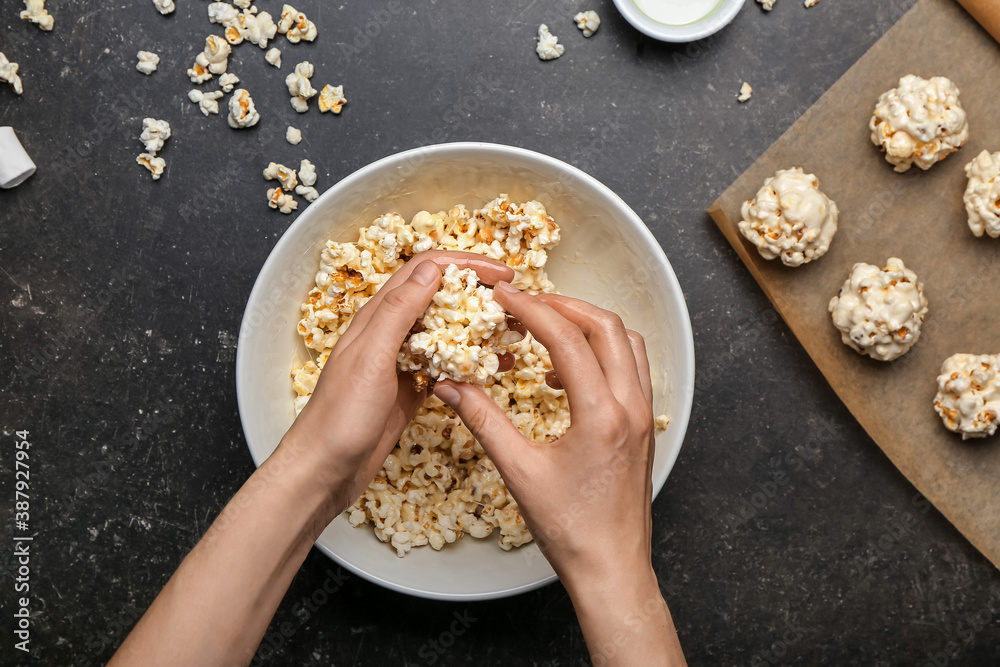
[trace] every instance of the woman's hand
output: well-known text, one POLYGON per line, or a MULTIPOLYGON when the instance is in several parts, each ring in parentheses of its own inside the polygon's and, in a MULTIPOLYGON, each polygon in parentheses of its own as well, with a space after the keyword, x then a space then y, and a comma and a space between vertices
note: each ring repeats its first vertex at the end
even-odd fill
POLYGON ((416 255, 394 274, 355 316, 328 359, 312 396, 283 440, 281 446, 305 457, 324 478, 332 494, 331 519, 356 499, 375 476, 426 396, 426 392, 415 391, 411 375, 397 373, 397 353, 414 323, 427 308, 440 285, 442 268, 454 263, 461 269, 474 269, 483 283, 492 284, 513 278, 513 270, 480 255, 460 252, 430 251, 416 255))
POLYGON ((651 469, 654 451, 651 377, 642 336, 626 329, 619 316, 579 300, 556 295, 529 296, 501 282, 494 289, 495 298, 548 349, 555 371, 569 398, 572 424, 564 436, 553 443, 534 443, 523 437, 493 400, 478 387, 446 381, 436 384, 434 394, 453 407, 490 455, 523 513, 529 529, 572 597, 595 664, 683 664, 683 656, 651 565, 651 469))

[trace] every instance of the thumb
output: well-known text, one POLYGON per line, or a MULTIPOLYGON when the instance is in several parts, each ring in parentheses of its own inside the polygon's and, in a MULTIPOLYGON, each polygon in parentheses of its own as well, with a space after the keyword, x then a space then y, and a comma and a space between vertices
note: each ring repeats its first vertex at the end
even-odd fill
POLYGON ((506 477, 505 471, 512 467, 527 441, 513 424, 501 408, 480 388, 471 384, 442 380, 435 384, 433 392, 440 399, 450 406, 459 416, 501 470, 501 474, 506 477))

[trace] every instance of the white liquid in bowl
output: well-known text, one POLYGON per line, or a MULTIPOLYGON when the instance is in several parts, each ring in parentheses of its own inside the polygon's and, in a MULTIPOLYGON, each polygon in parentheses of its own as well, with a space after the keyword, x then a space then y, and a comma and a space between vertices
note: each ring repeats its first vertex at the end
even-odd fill
POLYGON ((640 11, 653 20, 666 25, 678 26, 686 25, 701 20, 709 14, 720 4, 720 0, 632 0, 640 11))

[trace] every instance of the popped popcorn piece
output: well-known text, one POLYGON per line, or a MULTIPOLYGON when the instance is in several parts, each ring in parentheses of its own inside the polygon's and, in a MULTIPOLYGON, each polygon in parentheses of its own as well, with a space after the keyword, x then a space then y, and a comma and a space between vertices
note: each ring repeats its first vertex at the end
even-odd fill
MULTIPOLYGON (((461 270, 453 264, 446 267, 440 286, 431 303, 418 321, 424 330, 412 334, 404 341, 397 358, 398 369, 438 380, 445 379, 482 384, 496 373, 499 367, 499 355, 505 351, 500 339, 508 330, 505 310, 493 299, 493 289, 479 284, 476 272, 470 269, 461 270)), ((399 240, 391 233, 383 235, 382 245, 395 244, 399 240)))
POLYGON ((742 207, 742 221, 737 224, 742 235, 756 246, 761 256, 768 260, 780 257, 785 266, 796 267, 822 257, 827 252, 838 227, 838 209, 836 203, 818 189, 819 181, 814 175, 804 173, 800 167, 787 170, 778 170, 773 177, 768 178, 752 200, 746 201, 742 207))
POLYGON ((144 145, 147 153, 155 155, 163 148, 165 141, 169 139, 171 135, 171 128, 168 121, 149 118, 143 118, 143 128, 140 138, 144 145))
POLYGON ((318 93, 312 86, 310 80, 314 73, 314 68, 312 64, 306 60, 296 65, 295 70, 286 77, 286 85, 291 96, 291 106, 299 113, 305 113, 308 109, 308 100, 318 93))
POLYGON ((537 39, 536 52, 539 58, 544 61, 551 60, 558 58, 564 53, 564 46, 558 43, 558 38, 551 33, 546 24, 541 24, 538 29, 537 34, 537 39))
POLYGON ((578 29, 580 29, 585 37, 589 38, 598 31, 601 21, 596 11, 590 10, 578 13, 574 16, 574 20, 577 24, 578 29))
POLYGON ((24 0, 24 4, 26 9, 20 12, 20 18, 35 24, 44 31, 51 31, 54 26, 54 18, 48 12, 45 7, 45 0, 24 0))
POLYGON ((304 13, 298 11, 290 5, 284 4, 278 24, 278 32, 286 35, 289 42, 297 43, 303 40, 311 42, 317 37, 317 29, 315 24, 308 19, 304 13))
POLYGON ((207 36, 204 50, 196 56, 195 64, 187 72, 192 82, 201 83, 212 78, 212 74, 221 74, 225 72, 228 66, 228 58, 231 52, 231 46, 223 39, 215 35, 207 36))
POLYGON ((304 186, 311 186, 315 185, 317 178, 315 167, 308 159, 303 159, 300 163, 300 167, 298 171, 298 175, 301 182, 304 186))
POLYGON ((962 434, 963 440, 995 435, 1000 421, 1000 354, 985 355, 961 354, 950 356, 942 365, 940 374, 937 379, 938 391, 934 401, 934 407, 947 429, 962 434))
POLYGON ((259 122, 260 118, 259 114, 256 110, 252 98, 247 90, 240 88, 235 91, 229 101, 229 114, 227 120, 230 127, 234 129, 239 129, 251 127, 255 125, 259 122))
POLYGON ((220 110, 218 100, 223 97, 224 92, 220 91, 204 92, 197 89, 193 89, 188 93, 188 97, 191 102, 198 104, 200 110, 206 117, 211 114, 219 114, 220 110))
POLYGON ((137 163, 148 169, 151 173, 154 181, 159 179, 165 168, 165 160, 162 158, 149 153, 141 153, 136 159, 137 163))
POLYGON ((236 84, 240 82, 239 77, 233 73, 227 72, 220 75, 218 82, 221 89, 224 93, 228 93, 232 92, 236 84))
POLYGON ((251 7, 253 0, 233 0, 233 4, 242 9, 247 9, 251 7))
POLYGON ((145 51, 138 51, 137 56, 138 61, 136 68, 138 71, 148 76, 157 70, 159 60, 159 56, 153 52, 145 51))
POLYGON ((291 194, 286 194, 280 187, 267 190, 268 203, 269 207, 277 210, 286 215, 297 209, 298 203, 291 194))
POLYGON ((239 14, 235 22, 225 28, 224 33, 227 41, 232 45, 236 45, 245 41, 258 45, 261 49, 266 49, 269 41, 275 37, 277 30, 277 26, 268 12, 258 12, 256 6, 252 6, 248 9, 244 8, 241 14, 239 14))
MULTIPOLYGON (((514 287, 533 293, 555 291, 544 271, 548 252, 559 240, 560 230, 539 202, 513 203, 504 194, 472 212, 461 205, 435 213, 420 210, 408 223, 398 214, 381 215, 370 225, 361 229, 356 243, 327 242, 322 254, 314 288, 310 291, 297 328, 308 349, 316 351, 316 359, 295 364, 291 372, 296 414, 307 403, 329 354, 358 311, 410 255, 429 249, 464 250, 486 255, 515 269, 514 287)), ((454 412, 431 394, 405 430, 377 476, 346 514, 352 526, 371 525, 377 537, 392 546, 400 557, 422 544, 438 550, 468 534, 479 539, 500 531, 499 547, 505 550, 531 542, 532 537, 494 464, 454 412)), ((529 334, 506 348, 516 359, 513 370, 487 378, 483 387, 522 433, 533 442, 550 442, 565 433, 571 422, 566 392, 550 388, 544 376, 553 369, 547 350, 529 334)), ((304 185, 315 180, 314 168, 304 159, 298 173, 304 185)))
POLYGON ((843 342, 856 351, 882 361, 891 361, 905 354, 919 339, 923 320, 928 310, 928 303, 915 273, 904 266, 902 260, 890 256, 884 268, 864 263, 855 264, 851 274, 841 288, 839 294, 831 299, 829 308, 834 324, 841 333, 843 342))
POLYGON ((295 188, 295 193, 301 196, 309 202, 314 202, 319 196, 319 194, 315 187, 300 185, 295 188))
POLYGON ((743 82, 741 86, 739 94, 737 96, 738 102, 743 103, 747 102, 751 98, 753 91, 751 85, 747 82, 743 82))
POLYGON ((887 161, 893 165, 896 172, 905 172, 913 165, 926 170, 963 146, 968 139, 969 133, 966 114, 959 101, 959 90, 952 81, 944 77, 932 77, 929 81, 912 74, 900 78, 898 87, 883 93, 879 99, 869 124, 872 142, 885 152, 887 161))
POLYGON ((21 79, 17 73, 19 68, 18 63, 9 61, 4 54, 0 51, 0 80, 8 83, 17 95, 23 94, 23 88, 21 79))
POLYGON ((272 48, 265 53, 265 59, 268 63, 277 68, 281 68, 281 51, 277 48, 272 48))
POLYGON ((818 4, 819 0, 804 0, 804 5, 807 9, 808 8, 812 7, 818 4))
MULTIPOLYGON (((226 28, 238 26, 240 13, 238 9, 227 2, 213 2, 208 5, 208 17, 210 22, 214 24, 219 24, 226 28)), ((240 41, 243 41, 241 36, 240 41)))
POLYGON ((175 11, 175 5, 174 0, 153 0, 153 4, 161 15, 166 15, 171 13, 175 11))
POLYGON ((772 11, 775 0, 756 0, 762 7, 764 11, 772 11))
POLYGON ((965 170, 968 178, 968 184, 963 197, 967 213, 969 227, 977 238, 987 234, 994 239, 1000 237, 1000 152, 992 153, 984 150, 966 166, 965 170))
POLYGON ((670 418, 666 414, 662 414, 655 417, 654 422, 654 429, 658 431, 665 430, 669 424, 670 418))
POLYGON ((331 112, 338 115, 341 111, 343 106, 347 101, 343 94, 343 86, 336 86, 326 85, 320 93, 318 104, 321 113, 331 112))
POLYGON ((287 142, 292 145, 296 145, 302 141, 302 134, 300 130, 292 126, 288 126, 285 137, 287 142))
POLYGON ((278 163, 271 162, 263 172, 264 178, 269 181, 274 180, 278 180, 284 190, 290 191, 294 189, 298 181, 296 177, 296 171, 278 163))

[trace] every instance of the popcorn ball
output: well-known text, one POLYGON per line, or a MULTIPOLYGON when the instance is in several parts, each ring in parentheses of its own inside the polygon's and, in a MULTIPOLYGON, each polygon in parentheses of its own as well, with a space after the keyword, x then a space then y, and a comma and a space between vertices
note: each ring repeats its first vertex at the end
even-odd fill
MULTIPOLYGON (((416 253, 432 249, 469 251, 487 256, 514 269, 513 286, 530 293, 555 292, 544 270, 549 251, 560 241, 559 227, 538 201, 515 204, 504 194, 473 211, 460 204, 445 212, 420 211, 408 222, 396 213, 385 214, 361 229, 356 242, 327 242, 320 259, 320 266, 297 328, 305 344, 317 357, 291 369, 296 414, 306 405, 332 349, 357 312, 406 261, 416 253)), ((530 542, 532 538, 496 467, 455 413, 431 394, 406 429, 374 481, 347 512, 352 525, 371 525, 378 539, 391 545, 401 557, 414 547, 429 545, 436 551, 468 534, 481 539, 498 531, 500 548, 507 550, 530 542)), ((527 439, 549 443, 564 434, 571 424, 566 391, 548 386, 544 376, 553 369, 547 350, 529 333, 505 349, 515 357, 515 366, 506 373, 479 373, 481 386, 527 439)), ((462 318, 461 337, 467 327, 469 337, 495 335, 507 322, 501 310, 493 311, 485 294, 487 288, 471 281, 472 276, 448 267, 447 285, 429 309, 440 316, 441 323, 462 318), (478 298, 482 315, 473 333, 471 301, 478 298)), ((307 187, 315 183, 314 167, 304 159, 298 174, 307 187)), ((432 318, 424 333, 439 329, 438 320, 432 318)), ((441 367, 458 359, 441 357, 441 367)))
POLYGON ((970 229, 976 237, 982 237, 984 233, 993 238, 1000 238, 1000 152, 992 153, 984 150, 965 167, 968 183, 964 196, 964 200, 970 229))
POLYGON ((913 165, 926 170, 963 146, 969 135, 966 114, 959 101, 959 90, 952 81, 944 77, 932 77, 929 81, 912 74, 900 78, 898 87, 881 94, 869 124, 872 142, 885 152, 887 161, 892 164, 896 172, 905 172, 913 165))
POLYGON ((822 257, 827 252, 838 227, 838 209, 836 203, 819 190, 817 177, 798 168, 778 170, 773 177, 768 178, 752 200, 746 201, 742 208, 742 221, 737 225, 744 237, 756 246, 761 256, 768 260, 779 257, 786 266, 796 267, 822 257))
POLYGON ((494 298, 492 289, 479 284, 476 272, 470 269, 461 270, 454 263, 445 269, 440 289, 418 323, 422 330, 411 334, 404 343, 398 355, 397 363, 400 370, 414 373, 419 377, 482 384, 499 370, 499 354, 504 353, 504 345, 518 341, 520 335, 508 330, 505 311, 494 298), (518 336, 513 339, 505 339, 505 335, 518 336))
POLYGON ((897 258, 889 258, 885 268, 858 262, 838 294, 828 303, 834 324, 841 333, 843 342, 856 351, 882 361, 891 361, 905 354, 919 339, 922 323, 928 309, 928 304, 916 275, 897 258))
POLYGON ((934 401, 934 407, 947 429, 962 434, 963 439, 986 437, 995 434, 1000 420, 1000 354, 989 355, 955 354, 944 361, 938 379, 938 392, 934 401))

